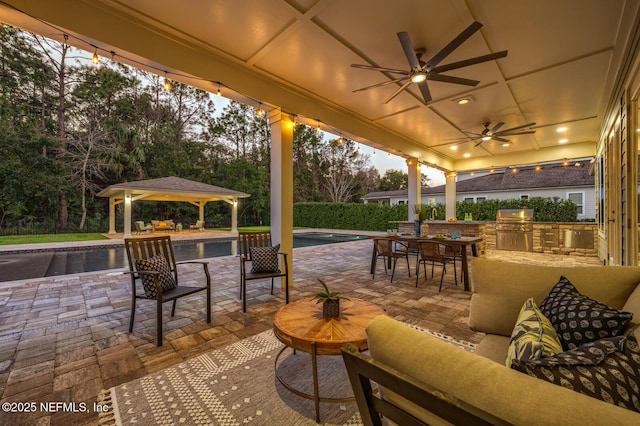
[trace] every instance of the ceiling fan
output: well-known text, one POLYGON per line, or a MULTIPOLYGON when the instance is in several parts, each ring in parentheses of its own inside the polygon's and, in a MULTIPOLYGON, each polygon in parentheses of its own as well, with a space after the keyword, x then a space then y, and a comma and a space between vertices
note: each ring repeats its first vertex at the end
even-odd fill
POLYGON ((439 66, 439 63, 482 27, 482 23, 474 22, 463 31, 429 60, 425 63, 421 58, 426 51, 423 47, 415 50, 407 32, 397 32, 398 37, 410 66, 410 70, 404 70, 366 65, 352 64, 351 67, 401 75, 397 78, 352 91, 357 92, 396 83, 402 84, 395 92, 385 99, 386 104, 413 83, 418 85, 425 103, 428 103, 432 99, 427 80, 472 86, 476 86, 480 81, 440 74, 444 72, 508 56, 506 50, 439 66))
POLYGON ((463 138, 457 138, 451 142, 435 146, 450 145, 467 141, 479 141, 474 145, 477 147, 486 141, 493 140, 505 143, 509 143, 511 141, 505 137, 535 133, 535 130, 530 129, 530 127, 535 126, 536 122, 533 122, 518 126, 502 130, 499 129, 506 123, 502 122, 499 122, 489 129, 490 122, 483 123, 484 127, 481 133, 462 131, 468 136, 463 138))

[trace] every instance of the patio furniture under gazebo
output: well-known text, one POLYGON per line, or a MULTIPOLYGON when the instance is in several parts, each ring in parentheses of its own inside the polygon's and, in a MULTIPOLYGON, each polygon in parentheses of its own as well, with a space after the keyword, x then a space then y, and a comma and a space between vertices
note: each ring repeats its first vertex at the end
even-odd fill
POLYGON ((98 196, 109 197, 109 234, 115 234, 115 206, 124 202, 124 237, 131 237, 131 203, 141 200, 154 201, 176 201, 187 202, 199 207, 199 220, 204 221, 204 206, 210 201, 223 201, 232 205, 232 218, 231 231, 237 231, 237 202, 239 198, 248 198, 250 194, 172 176, 169 177, 131 182, 112 185, 101 191, 98 196))

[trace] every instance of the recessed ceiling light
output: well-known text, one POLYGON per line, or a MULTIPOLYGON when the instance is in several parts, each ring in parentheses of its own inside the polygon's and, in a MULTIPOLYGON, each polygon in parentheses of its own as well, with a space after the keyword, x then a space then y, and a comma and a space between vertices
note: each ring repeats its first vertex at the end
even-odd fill
POLYGON ((469 153, 465 153, 464 156, 466 158, 468 158, 472 155, 469 153))
POLYGON ((567 128, 565 127, 559 127, 555 130, 560 133, 566 132, 567 128))
POLYGON ((503 144, 502 142, 502 147, 508 147, 512 144, 509 142, 504 142, 503 144))
POLYGON ((568 139, 564 138, 562 140, 561 138, 558 142, 561 144, 567 143, 568 141, 568 139))
POLYGON ((458 148, 458 146, 456 145, 452 145, 450 148, 450 150, 457 150, 458 148))
POLYGON ((460 105, 465 105, 473 101, 474 101, 474 97, 470 95, 469 95, 453 99, 452 101, 460 105))

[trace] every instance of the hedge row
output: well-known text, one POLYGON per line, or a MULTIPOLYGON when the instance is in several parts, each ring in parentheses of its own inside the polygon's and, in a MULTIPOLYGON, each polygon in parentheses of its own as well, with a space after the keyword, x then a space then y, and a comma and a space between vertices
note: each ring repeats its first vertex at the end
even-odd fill
MULTIPOLYGON (((303 227, 337 229, 380 231, 388 230, 390 221, 406 221, 408 217, 407 205, 393 205, 342 203, 295 203, 294 208, 294 227, 303 227)), ((527 200, 514 199, 504 200, 487 200, 479 202, 456 202, 456 216, 458 220, 464 220, 466 213, 471 213, 474 220, 485 221, 495 221, 497 210, 504 209, 514 209, 529 208, 534 209, 534 220, 538 222, 577 222, 577 207, 573 202, 556 197, 550 198, 535 197, 527 200)), ((440 220, 445 220, 445 206, 437 203, 435 219, 440 220)), ((431 211, 429 207, 427 217, 431 218, 431 211)))

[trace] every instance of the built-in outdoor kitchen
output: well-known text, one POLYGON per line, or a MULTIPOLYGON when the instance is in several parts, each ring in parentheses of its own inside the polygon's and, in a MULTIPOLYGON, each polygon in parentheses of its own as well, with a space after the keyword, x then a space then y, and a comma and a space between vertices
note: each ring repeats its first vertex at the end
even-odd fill
MULTIPOLYGON (((592 222, 533 222, 533 210, 524 210, 500 210, 496 216, 496 221, 461 221, 427 220, 430 235, 459 231, 464 236, 477 236, 482 238, 483 242, 478 245, 478 253, 482 254, 487 250, 501 250, 524 251, 562 255, 597 257, 597 224, 592 222)), ((414 232, 414 222, 397 222, 399 232, 414 232)))

